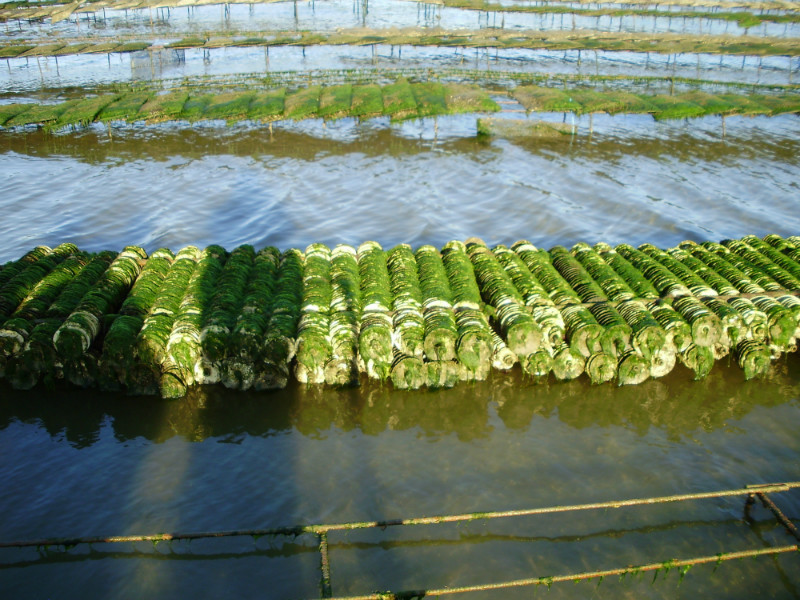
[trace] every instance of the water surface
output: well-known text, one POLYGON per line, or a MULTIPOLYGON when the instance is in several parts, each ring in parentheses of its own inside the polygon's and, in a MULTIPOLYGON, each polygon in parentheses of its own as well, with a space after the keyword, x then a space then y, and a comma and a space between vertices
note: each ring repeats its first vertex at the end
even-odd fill
MULTIPOLYGON (((690 372, 678 366, 667 378, 633 387, 592 386, 585 380, 537 386, 512 374, 442 392, 399 393, 375 384, 339 391, 296 387, 272 394, 237 393, 206 387, 177 402, 66 390, 18 393, 4 387, 0 409, 2 540, 61 536, 250 528, 524 508, 734 488, 750 483, 797 479, 800 365, 794 354, 763 381, 745 383, 738 367, 719 363, 704 382, 692 382, 690 372)), ((791 538, 760 508, 752 525, 743 520, 743 498, 717 500, 489 522, 331 534, 332 581, 335 594, 367 593, 371 590, 453 586, 572 572, 791 543, 791 538)), ((0 553, 0 583, 9 595, 39 597, 222 595, 310 598, 317 596, 318 562, 314 539, 242 539, 82 547, 66 551, 7 550, 0 553)), ((623 582, 563 584, 533 592, 536 597, 747 598, 758 592, 773 598, 798 597, 797 555, 694 568, 681 583, 675 572, 651 586, 652 574, 623 582)), ((800 493, 773 495, 790 519, 800 517, 800 493)), ((474 597, 531 597, 528 591, 474 597)))

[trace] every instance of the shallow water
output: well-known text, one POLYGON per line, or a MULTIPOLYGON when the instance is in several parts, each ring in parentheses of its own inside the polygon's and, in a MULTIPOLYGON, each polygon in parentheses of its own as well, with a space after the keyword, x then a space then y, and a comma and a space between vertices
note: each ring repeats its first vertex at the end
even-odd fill
POLYGON ((537 14, 521 12, 491 12, 461 9, 402 0, 317 0, 301 2, 281 2, 262 4, 240 4, 182 7, 169 9, 109 10, 73 15, 71 19, 54 24, 49 21, 39 22, 16 21, 7 24, 5 34, 9 39, 27 39, 57 34, 61 36, 99 38, 116 34, 165 37, 217 31, 238 32, 274 30, 297 31, 331 31, 339 28, 358 27, 380 28, 393 27, 440 27, 446 29, 474 29, 488 27, 514 30, 532 29, 546 31, 568 31, 586 29, 616 32, 676 33, 692 35, 740 35, 782 37, 796 37, 800 31, 800 23, 764 23, 746 30, 736 23, 718 19, 708 19, 673 17, 665 9, 662 17, 609 16, 598 17, 566 14, 537 14))
MULTIPOLYGON (((97 127, 82 132, 52 135, 37 131, 0 134, 0 181, 3 185, 0 260, 15 259, 37 244, 54 245, 67 239, 90 251, 136 243, 151 251, 163 245, 176 250, 185 245, 218 243, 230 249, 242 243, 304 248, 312 242, 357 244, 371 238, 389 247, 402 241, 415 246, 477 236, 492 244, 509 244, 523 237, 542 247, 587 242, 676 244, 685 239, 716 240, 753 233, 791 235, 800 231, 796 202, 800 156, 800 121, 794 116, 767 118, 727 118, 724 140, 720 118, 658 124, 647 116, 594 117, 575 120, 578 134, 557 140, 519 141, 477 138, 475 115, 389 124, 388 120, 280 123, 270 132, 263 126, 196 125, 97 127)), ((544 115, 559 122, 563 115, 544 115)))
POLYGON ((280 46, 266 50, 262 47, 171 50, 108 55, 90 54, 55 57, 10 59, 6 69, 0 68, 0 89, 18 101, 20 95, 41 95, 48 97, 74 87, 89 87, 148 82, 169 84, 204 81, 235 81, 236 77, 247 77, 254 83, 295 73, 293 83, 302 82, 302 72, 334 73, 338 70, 359 70, 364 77, 390 77, 406 70, 470 70, 473 77, 494 77, 507 72, 525 75, 629 77, 667 77, 696 79, 715 82, 783 86, 797 81, 800 61, 784 57, 745 57, 702 54, 663 55, 632 52, 588 51, 560 51, 513 49, 499 50, 376 45, 372 46, 314 46, 310 47, 280 46))
MULTIPOLYGON (((377 385, 341 391, 295 388, 272 394, 234 393, 209 387, 171 403, 86 392, 14 392, 4 387, 0 415, 2 540, 60 536, 252 528, 525 508, 735 488, 748 484, 797 478, 800 364, 794 354, 765 381, 745 383, 738 368, 719 363, 706 381, 694 383, 685 368, 637 387, 591 386, 584 381, 537 386, 509 374, 444 392, 396 393, 377 385)), ((475 523, 330 534, 333 592, 342 595, 389 589, 453 586, 574 572, 790 543, 792 539, 759 508, 754 525, 743 521, 743 497, 475 523)), ((11 596, 102 597, 265 594, 272 598, 317 597, 318 563, 314 537, 242 539, 91 546, 64 551, 6 550, 0 552, 0 583, 11 596)), ((694 568, 681 583, 675 571, 652 586, 652 574, 622 582, 563 584, 533 592, 536 597, 747 598, 758 592, 773 598, 798 597, 797 555, 694 568)), ((790 518, 800 517, 800 493, 772 495, 790 518)), ((469 597, 530 597, 528 591, 469 597)))
MULTIPOLYGON (((290 387, 275 393, 233 392, 217 386, 197 389, 174 403, 73 389, 15 391, 0 382, 0 542, 47 537, 241 529, 528 508, 735 488, 754 483, 800 480, 800 354, 776 360, 768 378, 745 383, 741 369, 724 359, 699 383, 680 365, 665 378, 630 387, 591 386, 586 379, 537 386, 516 371, 446 391, 398 392, 370 382, 345 390, 290 387)), ((583 117, 544 114, 536 118, 574 122, 576 134, 552 141, 478 138, 475 115, 392 123, 385 120, 230 125, 222 123, 96 126, 76 132, 0 131, 0 262, 17 258, 33 246, 71 241, 86 250, 117 249, 131 243, 154 249, 206 244, 304 247, 310 243, 437 244, 478 235, 491 245, 526 238, 542 248, 585 242, 676 244, 684 239, 715 240, 749 234, 799 235, 800 120, 795 116, 726 119, 712 118, 656 124, 649 116, 583 117)), ((757 506, 752 524, 743 519, 743 497, 528 518, 330 534, 332 589, 336 595, 463 585, 563 574, 793 543, 767 511, 757 506)), ((57 598, 210 597, 318 598, 319 557, 314 536, 247 538, 0 551, 0 596, 57 598)), ((603 581, 470 595, 474 598, 800 598, 798 554, 695 567, 682 580, 676 571, 603 581)), ((12 61, 0 74, 4 100, 38 97, 41 87, 254 72, 263 49, 215 50, 210 63, 188 50, 184 61, 150 67, 129 57, 73 57, 47 62, 12 61)), ((575 53, 506 52, 489 61, 492 67, 572 73, 664 71, 665 58, 609 53, 578 63, 575 53)), ((270 51, 272 70, 365 67, 373 60, 370 48, 310 48, 303 63, 295 47, 270 51)), ((409 49, 378 47, 377 68, 458 66, 463 61, 455 50, 409 49)), ((789 75, 779 66, 703 57, 704 77, 742 80, 789 75)), ((800 520, 800 490, 771 496, 790 519, 800 520)), ((698 66, 688 54, 669 67, 691 74, 698 66)), ((524 118, 513 103, 501 118, 524 118)))

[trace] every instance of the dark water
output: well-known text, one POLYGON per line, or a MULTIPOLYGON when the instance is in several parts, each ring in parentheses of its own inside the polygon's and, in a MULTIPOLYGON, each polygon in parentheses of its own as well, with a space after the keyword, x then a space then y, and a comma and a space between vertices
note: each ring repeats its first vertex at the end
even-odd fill
MULTIPOLYGON (((592 386, 585 381, 535 386, 512 374, 445 392, 397 393, 377 384, 341 391, 293 387, 275 394, 246 394, 208 387, 177 403, 66 390, 17 393, 3 386, 0 407, 0 521, 3 540, 61 536, 250 528, 522 508, 735 488, 751 483, 798 479, 800 363, 796 354, 779 363, 766 381, 744 383, 740 369, 718 363, 707 380, 695 383, 681 366, 666 378, 634 387, 592 386)), ((759 507, 752 525, 743 520, 743 498, 726 499, 487 522, 330 534, 333 592, 343 595, 390 589, 454 586, 590 570, 791 543, 791 538, 759 507)), ((9 597, 126 597, 223 596, 297 598, 317 596, 318 564, 314 537, 241 539, 83 546, 68 551, 7 550, 0 552, 0 584, 9 597)), ((797 554, 694 568, 681 583, 675 571, 652 585, 652 577, 581 584, 476 597, 621 598, 798 597, 797 554)), ((773 495, 790 519, 800 517, 800 493, 773 495)))

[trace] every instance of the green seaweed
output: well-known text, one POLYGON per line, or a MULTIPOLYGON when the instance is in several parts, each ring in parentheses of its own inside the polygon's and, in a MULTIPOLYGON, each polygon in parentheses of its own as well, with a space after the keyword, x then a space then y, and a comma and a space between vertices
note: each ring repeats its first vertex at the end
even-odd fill
POLYGON ((30 110, 34 110, 39 105, 30 103, 14 103, 12 104, 6 104, 0 105, 0 126, 6 125, 7 122, 16 117, 30 110))
POLYGON ((244 118, 248 115, 248 111, 250 103, 255 96, 255 92, 233 92, 214 96, 212 99, 205 107, 203 113, 203 118, 211 120, 216 119, 235 120, 244 118))
POLYGON ((706 114, 705 108, 680 96, 655 95, 647 98, 654 106, 656 110, 653 115, 656 120, 662 120, 679 119, 697 117, 706 114))
POLYGON ((350 114, 355 117, 366 118, 374 117, 383 114, 383 99, 381 87, 376 84, 354 86, 352 90, 353 94, 352 98, 350 114))
POLYGON ((353 94, 353 86, 347 83, 346 85, 334 86, 323 88, 320 96, 318 116, 327 119, 334 119, 349 116, 353 94))
POLYGON ((169 120, 176 118, 181 114, 189 96, 188 92, 182 91, 176 91, 157 95, 147 100, 141 107, 136 115, 130 118, 130 120, 145 120, 149 122, 155 122, 169 120))
POLYGON ((287 95, 285 99, 284 117, 288 119, 299 120, 316 116, 318 112, 321 92, 321 86, 310 86, 310 87, 296 91, 287 95))
POLYGON ((482 112, 497 112, 501 110, 500 106, 493 100, 489 96, 487 92, 475 85, 455 84, 445 84, 445 99, 447 112, 455 114, 459 113, 482 112))
POLYGON ((513 90, 512 95, 528 112, 574 112, 579 111, 581 107, 571 96, 569 91, 561 90, 553 88, 533 86, 520 86, 513 90))
POLYGON ((422 117, 434 116, 447 113, 448 111, 445 93, 445 88, 440 82, 425 82, 423 83, 416 83, 411 85, 412 92, 417 106, 417 116, 422 117))
POLYGON ((97 121, 127 120, 136 115, 151 95, 145 92, 128 94, 108 105, 100 111, 96 118, 97 121))
POLYGON ((417 105, 411 85, 407 79, 401 77, 395 83, 387 85, 382 88, 383 106, 383 114, 396 119, 408 118, 417 114, 417 105))
POLYGON ((214 96, 209 94, 210 95, 193 96, 189 96, 183 105, 179 118, 185 120, 192 122, 202 120, 205 109, 211 102, 214 96))
POLYGON ((45 126, 56 123, 65 112, 80 101, 78 100, 70 100, 72 101, 63 102, 56 104, 44 104, 34 105, 28 110, 15 116, 6 123, 6 126, 11 127, 31 125, 43 125, 45 126))
POLYGON ((77 125, 86 126, 93 122, 99 113, 108 105, 116 100, 120 96, 114 95, 104 95, 91 98, 87 98, 72 105, 63 112, 54 126, 56 128, 71 125, 77 125))
POLYGON ((258 93, 252 98, 248 109, 247 118, 264 122, 282 119, 285 107, 286 88, 282 88, 258 93))

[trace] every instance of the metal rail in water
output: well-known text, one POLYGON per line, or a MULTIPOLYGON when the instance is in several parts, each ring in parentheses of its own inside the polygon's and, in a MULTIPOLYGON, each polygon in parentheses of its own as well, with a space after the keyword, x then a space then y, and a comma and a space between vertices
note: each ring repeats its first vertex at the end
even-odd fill
POLYGON ((778 507, 768 495, 800 488, 800 481, 791 482, 749 485, 743 488, 655 497, 640 498, 517 510, 455 514, 390 520, 301 525, 288 527, 207 532, 185 532, 118 536, 88 536, 69 538, 47 538, 0 543, 0 548, 63 546, 67 548, 82 544, 118 543, 148 541, 152 542, 245 536, 296 536, 308 534, 317 536, 320 558, 320 597, 338 600, 392 600, 451 595, 471 592, 501 590, 510 588, 578 581, 646 572, 675 569, 685 572, 689 567, 700 564, 719 563, 731 560, 800 551, 800 532, 796 526, 778 507), (578 511, 618 508, 730 497, 745 496, 744 517, 750 520, 752 507, 758 500, 799 543, 795 544, 685 558, 673 558, 662 561, 601 570, 551 576, 544 576, 459 587, 378 592, 358 596, 334 597, 331 579, 328 535, 333 532, 367 529, 385 529, 392 526, 427 525, 515 517, 522 517, 578 511))

